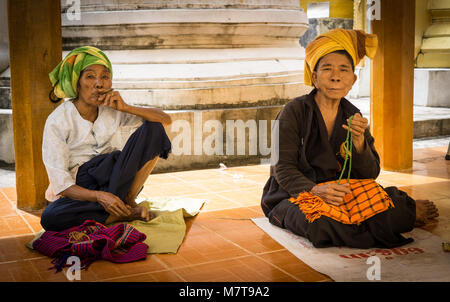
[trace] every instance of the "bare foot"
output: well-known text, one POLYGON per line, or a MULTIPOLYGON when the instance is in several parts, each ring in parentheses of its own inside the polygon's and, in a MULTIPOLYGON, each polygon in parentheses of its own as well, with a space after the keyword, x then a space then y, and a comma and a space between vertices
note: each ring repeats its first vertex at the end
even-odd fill
POLYGON ((122 216, 118 217, 116 216, 110 215, 105 223, 105 224, 109 224, 114 222, 125 221, 141 220, 146 222, 151 220, 155 217, 153 213, 149 212, 146 207, 140 206, 132 207, 128 205, 127 206, 131 212, 131 214, 127 216, 122 216))
POLYGON ((154 217, 153 216, 145 207, 141 206, 138 206, 134 207, 129 207, 131 214, 129 217, 125 217, 129 220, 127 221, 137 220, 148 221, 152 219, 154 217))
POLYGON ((429 219, 433 219, 438 217, 439 215, 438 210, 434 203, 428 200, 416 200, 416 217, 415 226, 417 227, 424 226, 427 222, 429 219))

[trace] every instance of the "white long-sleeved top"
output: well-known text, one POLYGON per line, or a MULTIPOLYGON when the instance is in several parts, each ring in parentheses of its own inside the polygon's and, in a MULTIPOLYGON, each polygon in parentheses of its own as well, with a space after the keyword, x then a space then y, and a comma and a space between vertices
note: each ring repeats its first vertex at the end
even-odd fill
POLYGON ((79 166, 98 155, 103 154, 122 149, 126 141, 133 131, 141 125, 144 120, 140 117, 115 110, 111 108, 100 105, 97 118, 93 123, 81 117, 72 100, 66 100, 56 108, 47 118, 44 129, 42 150, 43 160, 48 176, 50 184, 46 191, 45 196, 48 201, 53 201, 59 198, 58 194, 75 184, 76 175, 79 166))

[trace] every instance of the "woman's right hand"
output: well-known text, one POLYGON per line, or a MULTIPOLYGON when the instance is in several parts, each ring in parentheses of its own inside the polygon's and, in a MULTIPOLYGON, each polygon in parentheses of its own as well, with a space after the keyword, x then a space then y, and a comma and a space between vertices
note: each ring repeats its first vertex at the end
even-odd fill
POLYGON ((328 203, 338 206, 342 204, 344 200, 344 196, 349 193, 351 193, 348 183, 341 184, 332 183, 328 184, 322 185, 317 185, 312 188, 310 192, 319 197, 323 200, 328 203))
POLYGON ((122 200, 113 194, 108 192, 98 191, 96 191, 96 199, 99 204, 102 205, 105 210, 112 215, 120 217, 123 217, 131 215, 131 212, 122 200))

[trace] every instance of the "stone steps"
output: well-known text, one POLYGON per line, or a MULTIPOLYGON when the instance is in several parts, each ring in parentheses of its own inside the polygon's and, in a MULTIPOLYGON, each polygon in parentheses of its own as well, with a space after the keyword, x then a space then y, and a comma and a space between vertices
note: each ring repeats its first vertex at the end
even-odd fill
POLYGON ((232 9, 232 14, 228 8, 220 9, 142 9, 130 11, 124 10, 103 10, 83 12, 83 17, 78 20, 70 20, 62 15, 62 24, 63 48, 68 50, 83 45, 93 45, 105 50, 135 49, 207 49, 258 47, 295 47, 298 43, 298 39, 307 29, 306 17, 300 9, 232 9))
POLYGON ((425 31, 424 33, 420 52, 417 57, 416 66, 420 67, 437 68, 450 66, 450 2, 445 0, 429 0, 427 8, 431 17, 431 23, 425 31))
MULTIPOLYGON (((224 7, 224 0, 196 1, 162 0, 153 0, 151 1, 145 0, 111 1, 99 0, 90 0, 80 2, 80 8, 82 12, 95 11, 105 11, 153 9, 182 9, 188 7, 192 9, 219 9, 224 7), (187 7, 186 3, 190 4, 187 7)), ((226 8, 253 9, 259 9, 263 8, 268 9, 293 9, 298 8, 289 0, 263 0, 253 1, 231 0, 226 0, 226 8)), ((61 0, 62 11, 65 12, 69 7, 73 5, 69 0, 69 2, 61 0)))
POLYGON ((0 86, 0 109, 10 109, 12 108, 11 103, 11 94, 10 87, 5 87, 0 86))
POLYGON ((0 109, 11 109, 11 99, 10 82, 9 75, 8 73, 8 77, 4 77, 0 76, 0 109))
MULTIPOLYGON (((179 49, 167 50, 111 50, 105 51, 113 64, 113 86, 130 104, 146 106, 155 106, 165 110, 196 109, 203 109, 281 105, 300 94, 306 93, 311 89, 303 84, 304 49, 298 48, 225 49, 215 50, 183 50, 179 49)), ((0 100, 3 108, 11 108, 7 99, 8 91, 6 85, 9 80, 9 68, 0 75, 0 100)), ((68 52, 63 52, 63 58, 68 52)))
POLYGON ((14 163, 14 145, 13 128, 12 113, 12 109, 0 109, 0 161, 5 163, 10 164, 14 163))
MULTIPOLYGON (((414 106, 413 113, 413 138, 416 139, 450 135, 450 108, 438 107, 414 106)), ((370 98, 361 98, 359 99, 349 99, 349 101, 359 108, 363 116, 369 119, 370 124, 370 98)))

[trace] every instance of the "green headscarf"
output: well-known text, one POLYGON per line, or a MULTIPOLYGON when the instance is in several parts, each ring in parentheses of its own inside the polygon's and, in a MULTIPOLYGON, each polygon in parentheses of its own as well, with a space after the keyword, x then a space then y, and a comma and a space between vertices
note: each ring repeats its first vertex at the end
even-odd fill
POLYGON ((78 96, 77 87, 78 80, 82 70, 91 65, 98 64, 105 66, 109 69, 112 77, 112 65, 108 58, 100 49, 90 46, 84 46, 73 50, 48 74, 53 87, 55 95, 59 98, 74 98, 78 96))

